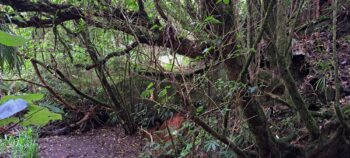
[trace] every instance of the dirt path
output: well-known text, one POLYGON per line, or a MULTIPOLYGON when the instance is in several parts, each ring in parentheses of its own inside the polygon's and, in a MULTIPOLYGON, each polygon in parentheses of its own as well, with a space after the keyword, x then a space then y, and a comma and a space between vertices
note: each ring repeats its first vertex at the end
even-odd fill
POLYGON ((142 140, 140 136, 126 136, 121 128, 114 127, 116 128, 106 128, 98 129, 81 134, 68 135, 47 137, 39 139, 39 143, 40 149, 39 156, 43 158, 79 158, 77 157, 86 158, 134 158, 139 156, 137 155, 141 152, 142 146, 141 147, 142 140))

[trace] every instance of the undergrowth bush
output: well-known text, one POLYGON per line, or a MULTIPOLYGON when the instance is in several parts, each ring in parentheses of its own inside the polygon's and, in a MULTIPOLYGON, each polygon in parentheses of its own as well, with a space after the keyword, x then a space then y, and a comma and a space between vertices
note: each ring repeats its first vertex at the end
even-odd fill
POLYGON ((26 130, 19 132, 18 136, 7 136, 5 135, 4 139, 0 139, 0 157, 7 155, 11 156, 13 158, 34 158, 38 157, 37 154, 39 148, 38 147, 37 138, 38 140, 38 134, 36 129, 32 127, 28 127, 26 130))

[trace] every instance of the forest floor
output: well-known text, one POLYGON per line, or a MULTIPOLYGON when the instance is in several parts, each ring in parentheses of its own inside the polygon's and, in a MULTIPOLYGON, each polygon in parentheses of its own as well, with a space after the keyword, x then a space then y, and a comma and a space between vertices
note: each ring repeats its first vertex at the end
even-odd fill
POLYGON ((80 157, 87 158, 133 158, 138 157, 138 155, 142 149, 142 139, 140 135, 132 136, 126 136, 122 128, 120 127, 104 127, 99 129, 95 129, 84 133, 73 133, 68 135, 54 136, 39 138, 39 156, 45 158, 76 158, 80 157))

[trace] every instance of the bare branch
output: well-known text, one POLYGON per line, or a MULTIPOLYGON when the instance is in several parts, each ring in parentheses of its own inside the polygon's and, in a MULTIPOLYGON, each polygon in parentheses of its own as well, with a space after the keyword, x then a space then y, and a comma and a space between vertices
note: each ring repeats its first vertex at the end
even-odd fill
POLYGON ((48 1, 33 2, 29 0, 0 0, 0 4, 4 5, 8 5, 10 6, 17 11, 21 12, 36 11, 46 12, 53 13, 57 12, 57 10, 66 9, 72 6, 64 4, 54 4, 48 1))
MULTIPOLYGON (((80 8, 67 5, 61 5, 41 2, 36 3, 25 0, 17 0, 13 1, 7 0, 0 0, 0 4, 7 5, 22 11, 22 12, 26 11, 41 12, 47 13, 50 17, 45 19, 34 15, 27 20, 14 16, 9 19, 6 17, 0 17, 7 23, 11 23, 16 25, 19 27, 29 27, 44 28, 53 27, 56 25, 62 24, 67 21, 83 19, 90 26, 106 29, 112 29, 124 32, 134 36, 138 39, 140 43, 155 46, 166 47, 172 49, 177 53, 188 57, 195 58, 199 56, 203 56, 202 51, 210 46, 204 41, 196 41, 183 37, 179 37, 178 35, 174 34, 169 37, 169 33, 167 31, 172 29, 150 30, 149 26, 152 26, 147 17, 137 12, 127 11, 119 8, 115 8, 111 11, 107 10, 93 12, 90 14, 85 14, 80 8), (54 13, 43 8, 45 6, 48 8, 57 8, 54 13), (38 3, 43 7, 35 7, 38 3), (95 19, 103 19, 98 21, 95 19)), ((160 9, 159 7, 158 9, 163 18, 167 19, 160 9)), ((158 8, 160 3, 158 0, 158 8)))
POLYGON ((133 49, 138 46, 138 42, 136 42, 132 43, 129 47, 128 45, 125 50, 114 52, 111 53, 107 55, 107 56, 100 60, 96 63, 93 64, 86 67, 86 70, 89 70, 98 66, 102 64, 105 64, 110 58, 115 57, 121 56, 124 55, 129 54, 129 52, 133 49))
POLYGON ((160 5, 160 0, 154 0, 155 5, 156 9, 163 20, 164 19, 166 21, 168 21, 168 19, 160 5))
POLYGON ((46 88, 46 86, 42 84, 27 80, 22 78, 17 78, 19 79, 1 79, 1 80, 6 82, 7 81, 20 81, 29 83, 37 86, 40 87, 46 88))
POLYGON ((49 86, 43 78, 39 70, 36 62, 35 61, 31 61, 32 64, 36 74, 39 79, 49 92, 67 108, 74 109, 76 109, 76 107, 69 103, 63 98, 58 94, 57 93, 57 92, 53 90, 53 88, 49 86))
POLYGON ((84 16, 80 9, 76 8, 70 8, 64 11, 60 12, 54 15, 56 16, 51 18, 45 19, 40 18, 37 16, 33 16, 28 20, 21 20, 18 18, 11 18, 13 19, 4 18, 6 23, 12 23, 18 26, 19 27, 25 28, 26 27, 32 27, 43 28, 52 27, 56 24, 61 24, 67 21, 73 20, 77 20, 83 18, 84 16))
MULTIPOLYGON (((51 72, 51 70, 55 72, 58 76, 59 77, 55 76, 56 77, 60 80, 64 82, 73 90, 79 95, 82 97, 87 99, 95 103, 105 107, 110 108, 110 107, 108 104, 98 100, 86 94, 81 91, 75 86, 74 86, 72 82, 68 80, 66 76, 58 69, 54 68, 51 66, 44 63, 43 62, 33 58, 20 54, 19 55, 31 61, 36 71, 37 64, 38 65, 39 65, 47 70, 51 72)), ((43 83, 43 87, 49 90, 59 101, 64 102, 65 102, 62 97, 61 99, 60 96, 56 95, 54 90, 52 89, 54 88, 49 87, 41 76, 40 72, 36 72, 41 82, 43 83)), ((67 101, 65 104, 67 104, 68 105, 67 101)))

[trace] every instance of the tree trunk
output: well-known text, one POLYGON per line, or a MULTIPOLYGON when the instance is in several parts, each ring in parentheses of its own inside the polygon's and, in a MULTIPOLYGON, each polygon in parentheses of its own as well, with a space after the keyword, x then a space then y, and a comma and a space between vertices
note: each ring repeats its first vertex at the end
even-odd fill
POLYGON ((275 51, 273 43, 273 39, 275 38, 276 22, 276 0, 264 0, 263 8, 264 14, 266 14, 268 7, 269 4, 272 3, 274 4, 271 13, 269 13, 266 20, 267 20, 267 25, 265 29, 264 30, 266 34, 265 34, 264 38, 268 44, 266 49, 266 53, 265 53, 267 57, 265 60, 267 60, 266 64, 265 66, 270 69, 275 70, 277 66, 276 60, 275 51))
POLYGON ((256 100, 250 95, 252 94, 248 94, 248 96, 243 98, 243 102, 239 103, 240 105, 240 109, 243 113, 248 125, 250 131, 253 135, 256 146, 258 150, 259 156, 260 157, 269 158, 280 157, 277 155, 280 155, 278 147, 267 125, 267 119, 262 109, 256 100))
POLYGON ((314 139, 319 137, 320 133, 319 129, 316 124, 313 118, 309 112, 305 103, 299 92, 296 84, 290 72, 286 55, 289 50, 289 43, 287 33, 288 32, 287 27, 287 18, 288 2, 284 0, 277 0, 277 16, 276 39, 276 47, 275 55, 277 58, 278 68, 279 74, 282 79, 295 107, 296 107, 301 119, 305 124, 310 133, 312 138, 314 139))

